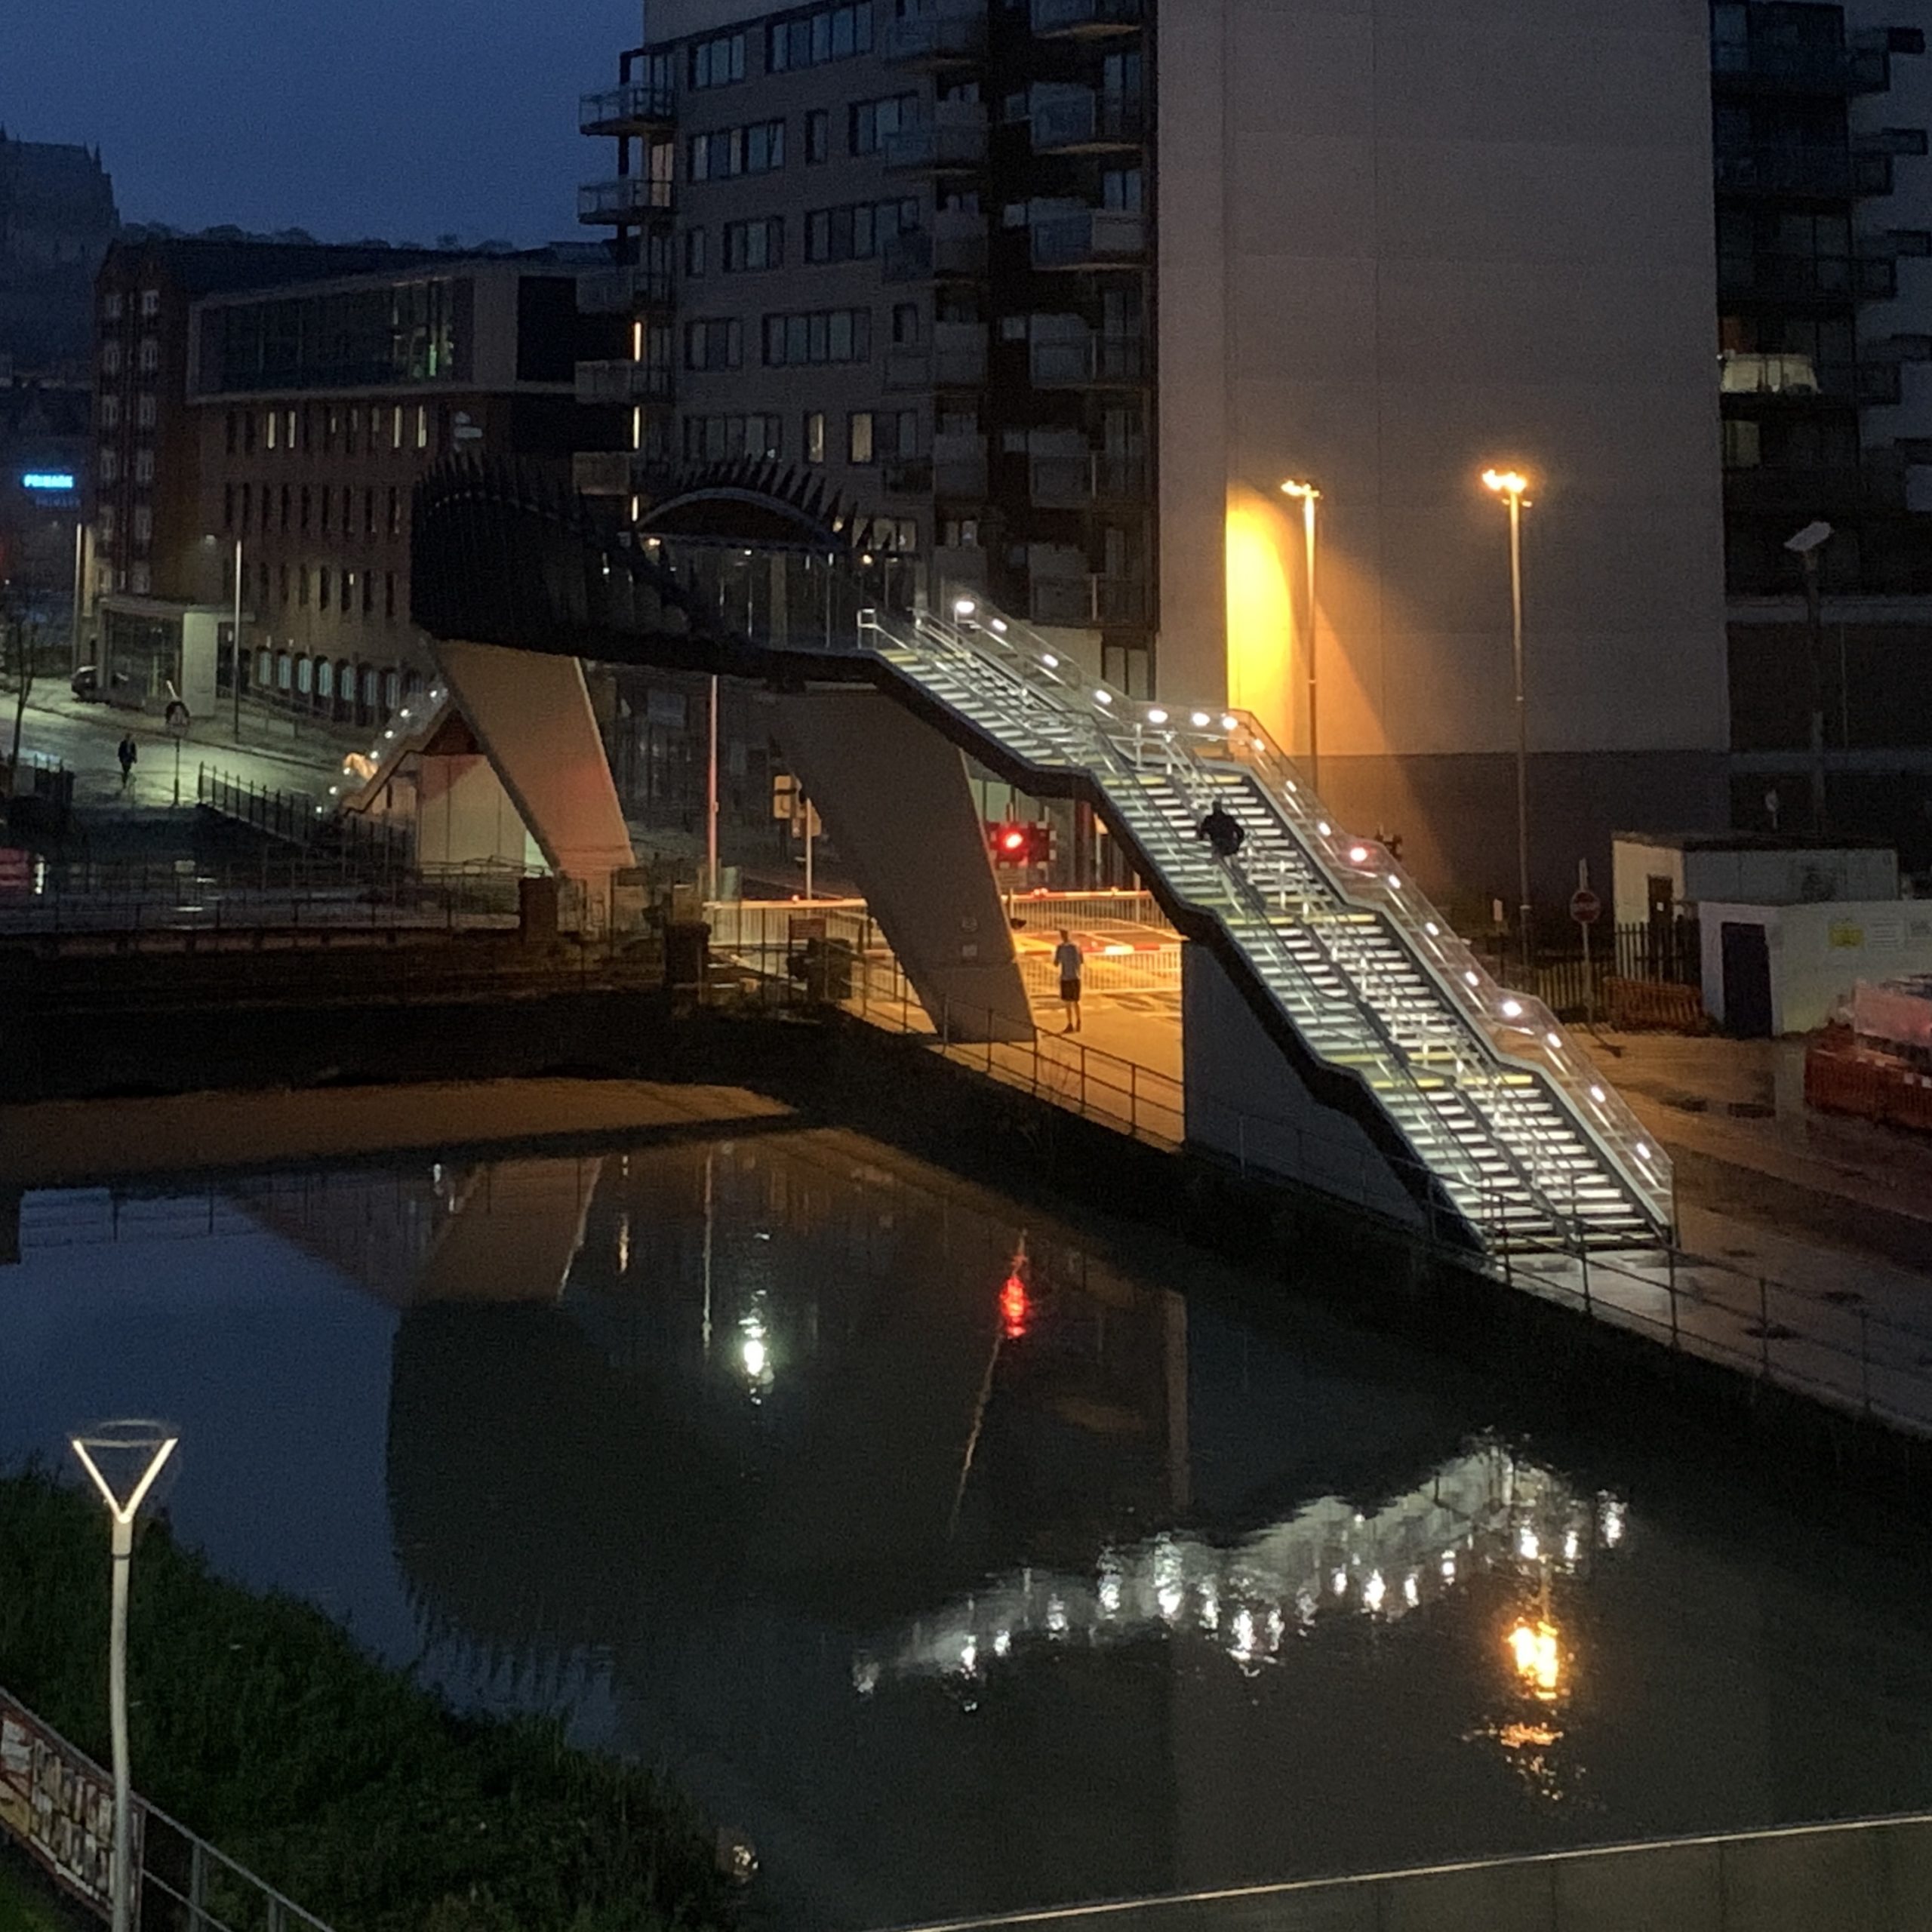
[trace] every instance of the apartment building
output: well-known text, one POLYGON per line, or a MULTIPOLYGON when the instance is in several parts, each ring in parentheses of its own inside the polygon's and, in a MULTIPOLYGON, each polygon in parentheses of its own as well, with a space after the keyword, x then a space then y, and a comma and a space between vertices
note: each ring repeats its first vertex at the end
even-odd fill
POLYGON ((574 254, 546 251, 472 259, 451 256, 371 274, 210 296, 195 308, 186 394, 196 435, 197 596, 232 601, 239 557, 249 688, 259 700, 302 714, 359 725, 383 722, 432 672, 427 647, 410 620, 409 541, 411 492, 423 472, 450 454, 510 458, 565 481, 576 452, 623 436, 623 412, 577 401, 577 365, 623 343, 620 326, 579 318, 574 254))
POLYGON ((915 582, 977 583, 1133 694, 1247 706, 1302 753, 1318 747, 1322 789, 1353 822, 1393 832, 1434 888, 1512 897, 1515 727, 1506 517, 1479 475, 1500 460, 1526 471, 1529 723, 1537 876, 1554 893, 1621 823, 1721 822, 1727 744, 1708 15, 1703 0, 1555 10, 1500 0, 1451 9, 1395 0, 857 0, 775 10, 760 0, 648 0, 645 44, 620 57, 617 85, 584 100, 583 131, 615 142, 616 169, 580 192, 580 217, 611 234, 609 260, 581 299, 632 327, 626 365, 583 373, 600 395, 620 384, 633 410, 631 457, 583 468, 622 514, 677 464, 747 454, 810 467, 857 506, 866 549, 911 558, 915 582), (1318 595, 1309 598, 1301 517, 1280 489, 1291 478, 1320 488, 1318 595))
POLYGON ((99 656, 124 697, 157 708, 177 694, 198 713, 233 698, 235 559, 242 556, 242 688, 260 702, 347 724, 378 721, 427 667, 423 646, 408 622, 408 504, 416 476, 443 455, 468 448, 551 464, 561 479, 574 451, 623 435, 618 414, 586 414, 574 401, 574 365, 617 328, 580 320, 574 293, 579 263, 570 252, 473 258, 443 253, 195 238, 138 237, 110 250, 97 284, 93 528, 99 656))
POLYGON ((1895 24, 1898 8, 1869 0, 1841 6, 1788 0, 1718 0, 1712 11, 1730 651, 1734 721, 1734 814, 1740 825, 1867 834, 1897 844, 1912 869, 1932 869, 1932 702, 1922 671, 1932 644, 1932 162, 1927 158, 1932 84, 1923 28, 1895 24), (1831 532, 1814 553, 1820 596, 1814 629, 1791 537, 1821 525, 1831 532))
POLYGON ((119 223, 112 183, 97 152, 78 144, 23 142, 0 130, 0 380, 13 377, 85 381, 90 346, 89 315, 93 280, 119 223))

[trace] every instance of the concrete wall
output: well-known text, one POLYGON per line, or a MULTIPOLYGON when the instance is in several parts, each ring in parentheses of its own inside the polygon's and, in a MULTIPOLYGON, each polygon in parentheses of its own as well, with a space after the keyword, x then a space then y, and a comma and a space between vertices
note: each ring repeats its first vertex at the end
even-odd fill
POLYGON ((1690 908, 1709 901, 1767 906, 1799 903, 1827 899, 1870 901, 1897 898, 1900 888, 1897 853, 1884 850, 1800 851, 1687 851, 1675 845, 1651 845, 1630 838, 1616 842, 1614 861, 1615 920, 1619 924, 1641 924, 1648 918, 1647 879, 1653 875, 1670 878, 1677 902, 1690 908))
MULTIPOLYGON (((1623 1847, 1305 1884, 1252 1888, 1053 1914, 1054 1932, 1927 1932, 1932 1913, 1932 1818, 1918 1817, 1623 1847)), ((1043 1921, 1018 1915, 992 1922, 1017 1928, 1043 1921)))
POLYGON ((1771 906, 1706 903, 1700 909, 1705 1008, 1721 1025, 1725 1023, 1721 934, 1726 923, 1760 925, 1767 931, 1770 971, 1774 1031, 1780 1035, 1807 1032, 1826 1024, 1836 1003, 1849 996, 1856 984, 1932 972, 1932 901, 1892 900, 1771 906))
POLYGON ((419 866, 429 872, 493 862, 523 868, 534 866, 541 855, 487 756, 475 753, 460 755, 423 755, 419 760, 416 780, 416 848, 419 866))
MULTIPOLYGON (((1159 11, 1161 688, 1176 699, 1216 695, 1227 656, 1220 596, 1229 491, 1255 508, 1294 475, 1324 488, 1318 636, 1324 790, 1352 823, 1399 831, 1426 886, 1512 892, 1514 804, 1506 535, 1503 510, 1477 480, 1484 463, 1506 459, 1534 479, 1524 531, 1537 870, 1546 890, 1566 890, 1583 856, 1608 869, 1610 829, 1661 800, 1688 826, 1721 823, 1728 729, 1723 624, 1707 11, 1701 0, 1635 0, 1614 8, 1509 0, 1189 0, 1159 11)), ((1302 609, 1299 529, 1284 518, 1277 529, 1294 614, 1302 609)))
POLYGON ((1424 1221, 1415 1201, 1360 1125, 1315 1100, 1211 952, 1191 943, 1182 947, 1183 1076, 1186 1139, 1190 1143, 1235 1157, 1246 1166, 1288 1177, 1307 1186, 1419 1229, 1424 1221))
POLYGON ((1032 1019, 976 801, 961 753, 937 731, 875 692, 841 686, 780 696, 772 703, 773 731, 929 1017, 958 1038, 1031 1039, 1032 1019))

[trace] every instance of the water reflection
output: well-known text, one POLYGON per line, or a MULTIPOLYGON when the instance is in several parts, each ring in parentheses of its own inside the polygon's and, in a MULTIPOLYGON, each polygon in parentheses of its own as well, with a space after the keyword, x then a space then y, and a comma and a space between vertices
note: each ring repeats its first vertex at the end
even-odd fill
POLYGON ((1503 1404, 1430 1360, 1285 1308, 1265 1324, 1230 1310, 1197 1262, 1166 1269, 1139 1239, 1082 1235, 842 1134, 798 1130, 601 1151, 218 1178, 205 1192, 32 1194, 23 1206, 21 1266, 0 1273, 8 1340, 0 1449, 39 1448, 72 1414, 162 1407, 208 1458, 177 1491, 178 1518, 226 1570, 315 1593, 366 1638, 469 1697, 571 1712, 580 1735, 663 1764, 757 1844, 786 1923, 845 1927, 1904 1805, 1932 1798, 1924 1600, 1833 1524, 1735 1521, 1684 1472, 1635 1497, 1497 1427, 1503 1404))

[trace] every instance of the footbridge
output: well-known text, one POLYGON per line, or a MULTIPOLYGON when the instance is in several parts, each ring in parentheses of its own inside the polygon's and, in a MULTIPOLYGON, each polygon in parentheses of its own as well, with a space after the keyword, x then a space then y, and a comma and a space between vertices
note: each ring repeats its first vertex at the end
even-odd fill
POLYGON ((1377 1156, 1364 1206, 1422 1218, 1476 1252, 1644 1247, 1668 1238, 1672 1217, 1669 1162, 1546 1008, 1494 980, 1381 844, 1341 828, 1255 718, 1241 712, 1140 700, 1086 674, 1047 637, 968 592, 914 611, 888 610, 869 590, 835 518, 774 474, 750 472, 691 491, 679 507, 736 568, 708 568, 675 536, 606 528, 583 505, 509 472, 472 462, 450 464, 420 485, 413 540, 414 620, 436 640, 448 688, 555 869, 598 890, 629 853, 578 664, 583 659, 714 672, 758 681, 773 693, 774 732, 813 798, 921 1004, 953 1029, 1001 1041, 1030 1035, 1032 1022, 961 753, 1034 797, 1084 799, 1103 820, 1189 948, 1183 996, 1190 1137, 1212 1140, 1211 1109, 1195 1100, 1207 1078, 1263 1081, 1279 1115, 1351 1136, 1377 1156), (1219 859, 1194 832, 1217 801, 1247 831, 1238 857, 1219 859))

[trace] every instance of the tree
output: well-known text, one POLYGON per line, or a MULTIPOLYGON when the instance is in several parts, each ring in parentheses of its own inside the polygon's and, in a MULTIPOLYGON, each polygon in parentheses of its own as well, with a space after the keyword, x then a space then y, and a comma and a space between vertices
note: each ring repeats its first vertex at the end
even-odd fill
POLYGON ((35 678, 35 635, 23 613, 9 604, 0 604, 0 677, 14 694, 14 715, 8 768, 10 774, 18 770, 24 712, 35 678))

